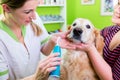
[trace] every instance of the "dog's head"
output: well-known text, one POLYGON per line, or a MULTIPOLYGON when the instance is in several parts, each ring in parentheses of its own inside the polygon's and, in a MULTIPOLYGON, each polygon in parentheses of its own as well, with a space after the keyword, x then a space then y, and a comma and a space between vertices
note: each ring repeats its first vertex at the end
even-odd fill
POLYGON ((68 39, 74 43, 78 44, 81 43, 89 43, 87 42, 91 43, 94 43, 98 49, 102 49, 103 45, 103 40, 102 36, 101 36, 99 31, 96 29, 95 28, 91 22, 87 19, 80 18, 76 18, 78 19, 75 19, 75 22, 74 20, 71 26, 70 25, 71 29, 70 27, 70 32, 67 37, 68 37, 68 39))
POLYGON ((93 41, 90 39, 92 39, 96 36, 92 33, 94 33, 94 27, 89 20, 81 18, 76 19, 72 24, 71 27, 71 31, 69 35, 68 36, 68 40, 69 38, 72 42, 77 43, 82 43, 80 42, 84 43, 87 43, 89 41, 93 41))

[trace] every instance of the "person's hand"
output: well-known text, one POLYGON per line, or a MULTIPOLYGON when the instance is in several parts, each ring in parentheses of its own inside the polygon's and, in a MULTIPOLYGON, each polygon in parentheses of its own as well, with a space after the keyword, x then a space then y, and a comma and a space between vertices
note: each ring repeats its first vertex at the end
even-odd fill
POLYGON ((71 43, 67 38, 67 36, 70 31, 66 31, 68 32, 62 32, 56 33, 52 36, 54 36, 54 42, 57 43, 58 36, 59 38, 60 36, 60 41, 59 39, 58 43, 60 46, 61 47, 67 49, 75 49, 75 44, 71 43))
POLYGON ((94 50, 95 48, 96 47, 92 44, 88 43, 80 43, 82 44, 77 44, 76 46, 76 50, 80 51, 78 50, 83 51, 84 51, 88 53, 94 50))
POLYGON ((57 52, 56 54, 51 54, 46 58, 43 60, 42 60, 39 62, 37 70, 35 74, 35 80, 47 80, 50 72, 56 69, 56 65, 60 65, 61 61, 61 58, 57 57, 58 56, 57 52))
POLYGON ((120 25, 120 5, 116 5, 114 8, 114 10, 112 18, 112 22, 116 24, 120 25))

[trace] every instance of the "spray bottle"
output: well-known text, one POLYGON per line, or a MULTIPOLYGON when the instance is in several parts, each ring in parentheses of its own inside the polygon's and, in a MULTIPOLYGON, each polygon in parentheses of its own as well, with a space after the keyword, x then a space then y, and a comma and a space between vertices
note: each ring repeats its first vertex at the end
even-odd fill
MULTIPOLYGON (((55 70, 50 73, 49 78, 48 80, 59 80, 60 76, 60 65, 57 65, 55 70)), ((58 57, 61 57, 61 47, 59 45, 59 43, 58 45, 60 38, 61 37, 58 37, 57 42, 57 43, 54 47, 53 50, 53 54, 58 53, 59 53, 58 57)))

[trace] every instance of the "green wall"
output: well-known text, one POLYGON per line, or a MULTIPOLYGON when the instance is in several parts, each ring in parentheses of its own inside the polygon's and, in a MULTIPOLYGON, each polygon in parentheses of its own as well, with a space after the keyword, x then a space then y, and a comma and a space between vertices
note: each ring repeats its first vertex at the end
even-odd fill
MULTIPOLYGON (((59 15, 60 11, 60 7, 56 7, 50 6, 52 7, 39 7, 38 6, 37 11, 40 16, 43 15, 59 15)), ((61 25, 58 23, 54 23, 52 24, 44 24, 46 29, 47 29, 48 32, 57 30, 61 28, 61 25)))
POLYGON ((1 4, 0 6, 0 15, 2 13, 1 4))
POLYGON ((96 27, 100 29, 104 28, 104 27, 112 25, 111 18, 113 16, 101 16, 100 12, 101 0, 95 0, 95 4, 91 5, 81 5, 81 1, 80 3, 81 0, 77 0, 71 1, 73 0, 67 0, 67 24, 69 24, 70 25, 74 19, 79 18, 86 18, 90 20, 91 20, 91 21, 94 25, 96 27))
MULTIPOLYGON (((73 21, 75 19, 80 17, 82 18, 86 18, 90 20, 91 20, 91 21, 95 26, 96 27, 100 29, 104 28, 104 27, 112 25, 111 18, 111 16, 101 16, 100 12, 101 0, 95 0, 95 4, 91 5, 81 5, 81 4, 80 0, 73 0, 75 1, 71 0, 67 0, 66 2, 67 4, 66 9, 67 7, 66 11, 67 9, 67 25, 70 25, 73 21)), ((37 8, 37 12, 41 13, 41 15, 45 13, 45 14, 48 13, 52 14, 52 10, 50 10, 53 8, 49 8, 51 9, 49 10, 46 11, 45 9, 41 9, 37 8)), ((54 26, 54 28, 53 28, 49 27, 51 26, 49 24, 47 28, 49 32, 50 30, 50 28, 53 30, 55 30, 53 29, 55 28, 59 28, 59 24, 56 24, 57 27, 54 26)), ((59 13, 58 10, 59 12, 59 8, 56 8, 56 12, 54 9, 54 12, 59 13)), ((0 6, 0 14, 2 10, 0 6)))

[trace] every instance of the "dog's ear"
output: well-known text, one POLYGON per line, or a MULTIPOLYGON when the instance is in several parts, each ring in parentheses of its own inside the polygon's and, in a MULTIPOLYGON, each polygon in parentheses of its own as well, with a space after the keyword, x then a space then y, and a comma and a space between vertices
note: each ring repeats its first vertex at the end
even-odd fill
POLYGON ((94 30, 95 36, 95 45, 99 53, 102 55, 103 51, 104 44, 104 40, 102 36, 100 35, 100 31, 96 29, 94 30))
POLYGON ((72 35, 70 34, 71 32, 71 28, 73 27, 69 26, 68 27, 68 31, 69 31, 67 35, 67 39, 70 41, 73 41, 71 39, 72 35))
POLYGON ((71 28, 71 26, 68 26, 67 29, 70 30, 71 28))

